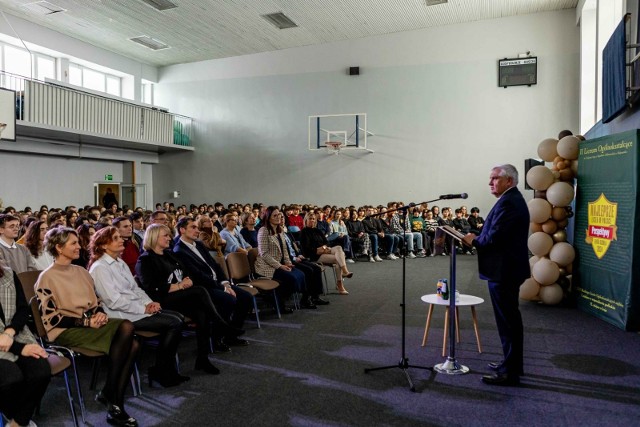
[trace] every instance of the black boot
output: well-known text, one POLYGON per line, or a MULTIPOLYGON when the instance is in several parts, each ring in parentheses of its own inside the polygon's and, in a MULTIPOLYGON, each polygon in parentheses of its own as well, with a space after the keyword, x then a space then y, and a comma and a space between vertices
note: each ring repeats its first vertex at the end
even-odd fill
POLYGON ((209 374, 213 375, 217 375, 220 373, 219 369, 214 366, 209 360, 208 355, 199 355, 196 360, 195 367, 196 370, 201 370, 209 374))

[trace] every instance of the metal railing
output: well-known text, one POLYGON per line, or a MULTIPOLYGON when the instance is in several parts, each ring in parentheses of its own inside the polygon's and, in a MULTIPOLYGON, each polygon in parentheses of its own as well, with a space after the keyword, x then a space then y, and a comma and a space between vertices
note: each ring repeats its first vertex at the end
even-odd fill
POLYGON ((0 71, 0 87, 16 91, 16 119, 24 122, 47 126, 61 130, 66 130, 108 138, 114 138, 137 142, 153 143, 159 145, 170 145, 191 146, 193 122, 192 118, 112 98, 55 84, 38 81, 0 71))

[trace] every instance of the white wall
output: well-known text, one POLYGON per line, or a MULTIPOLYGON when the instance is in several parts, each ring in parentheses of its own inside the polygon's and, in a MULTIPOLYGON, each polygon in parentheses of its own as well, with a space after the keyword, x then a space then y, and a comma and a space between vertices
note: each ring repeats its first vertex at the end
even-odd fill
POLYGON ((54 157, 28 154, 1 152, 0 180, 3 184, 0 196, 3 200, 5 207, 10 205, 20 210, 27 206, 35 210, 43 204, 53 207, 64 207, 68 205, 82 206, 95 204, 94 197, 93 182, 104 182, 105 174, 113 174, 113 182, 121 182, 123 174, 122 162, 54 157))
POLYGON ((522 169, 524 158, 535 157, 538 142, 563 130, 579 128, 579 33, 575 23, 575 10, 568 10, 405 32, 357 40, 161 68, 156 101, 174 111, 196 118, 195 153, 163 156, 154 170, 155 201, 165 200, 174 189, 182 191, 181 203, 248 201, 333 203, 341 205, 385 202, 390 200, 423 201, 445 193, 469 192, 468 206, 478 205, 485 212, 494 202, 487 189, 489 169, 495 164, 509 162, 522 169), (375 154, 349 152, 336 156, 307 151, 307 119, 308 115, 367 112, 369 129, 377 135, 368 141, 375 154), (497 88, 497 60, 528 51, 538 56, 538 85, 531 87, 497 88), (352 77, 345 72, 349 66, 361 66, 361 75, 352 77))

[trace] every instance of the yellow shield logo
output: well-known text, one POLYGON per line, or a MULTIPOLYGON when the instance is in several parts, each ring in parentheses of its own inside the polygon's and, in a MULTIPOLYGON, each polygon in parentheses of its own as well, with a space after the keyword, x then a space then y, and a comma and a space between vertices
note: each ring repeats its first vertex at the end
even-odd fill
POLYGON ((617 228, 616 223, 618 203, 613 203, 608 200, 602 192, 596 201, 588 203, 588 228, 586 231, 586 244, 591 244, 598 259, 602 259, 609 248, 612 241, 617 239, 616 234, 617 228))

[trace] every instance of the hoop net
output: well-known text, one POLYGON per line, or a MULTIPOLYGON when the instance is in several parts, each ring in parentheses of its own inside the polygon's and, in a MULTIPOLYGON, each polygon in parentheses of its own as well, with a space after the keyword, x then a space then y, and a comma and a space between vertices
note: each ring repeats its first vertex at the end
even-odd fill
POLYGON ((325 144, 328 153, 338 155, 343 145, 343 143, 339 141, 326 141, 325 144))

